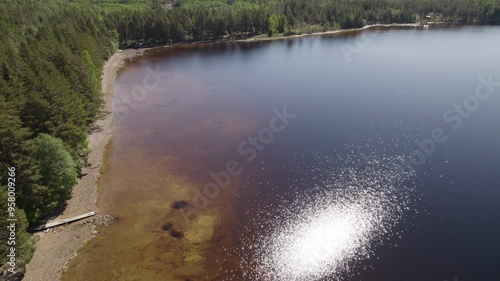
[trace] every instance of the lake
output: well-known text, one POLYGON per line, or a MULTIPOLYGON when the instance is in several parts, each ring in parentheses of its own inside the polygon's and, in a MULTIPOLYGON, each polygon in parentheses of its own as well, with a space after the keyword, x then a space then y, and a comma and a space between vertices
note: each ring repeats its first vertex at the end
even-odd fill
POLYGON ((118 216, 114 224, 99 229, 100 235, 88 243, 70 263, 63 280, 350 280, 387 281, 500 280, 500 126, 500 27, 460 26, 432 27, 381 28, 339 34, 260 42, 224 42, 174 46, 157 49, 129 63, 115 80, 114 133, 101 179, 99 212, 118 216))

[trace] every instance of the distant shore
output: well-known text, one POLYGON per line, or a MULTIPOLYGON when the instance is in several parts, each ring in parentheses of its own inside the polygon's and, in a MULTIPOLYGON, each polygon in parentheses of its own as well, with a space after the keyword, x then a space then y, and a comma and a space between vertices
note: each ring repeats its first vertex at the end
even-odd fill
MULTIPOLYGON (((361 28, 308 33, 285 36, 283 35, 271 37, 252 37, 241 39, 225 39, 190 42, 184 42, 139 48, 130 48, 117 51, 107 60, 103 68, 102 83, 102 90, 104 102, 103 115, 92 125, 88 140, 91 151, 89 157, 90 167, 84 168, 82 172, 85 176, 79 180, 73 191, 71 199, 67 201, 67 207, 61 215, 52 219, 51 221, 59 220, 92 211, 98 211, 97 201, 99 182, 105 149, 112 136, 112 114, 113 100, 115 95, 114 82, 118 70, 122 68, 125 62, 150 50, 165 47, 219 42, 223 41, 230 42, 251 42, 290 39, 313 36, 354 32, 380 27, 417 27, 423 25, 416 23, 409 24, 380 24, 368 25, 361 28)), ((105 214, 98 214, 97 218, 84 220, 70 225, 58 227, 38 234, 39 240, 36 245, 36 250, 32 259, 27 265, 24 281, 55 280, 60 280, 69 260, 76 256, 79 249, 97 234, 94 221, 102 220, 105 214)))
POLYGON ((367 25, 361 28, 345 29, 321 31, 320 32, 304 33, 288 35, 279 35, 270 37, 265 34, 259 34, 240 39, 230 38, 200 40, 188 41, 183 41, 172 43, 163 43, 140 46, 130 46, 123 49, 125 50, 136 50, 143 51, 152 49, 165 48, 173 46, 193 45, 210 43, 227 42, 250 42, 269 41, 290 39, 314 36, 328 35, 346 33, 357 32, 374 28, 381 28, 379 27, 387 28, 410 27, 417 27, 443 25, 454 24, 457 23, 435 22, 430 22, 428 23, 413 23, 391 24, 377 24, 367 25))
POLYGON ((361 31, 373 28, 382 27, 416 27, 423 26, 423 24, 415 23, 408 23, 406 24, 379 24, 367 25, 363 27, 359 28, 349 29, 343 29, 326 31, 309 33, 298 34, 290 35, 283 35, 272 37, 268 37, 254 38, 252 37, 240 40, 235 40, 238 41, 244 42, 259 41, 267 41, 276 40, 289 39, 305 37, 315 36, 344 33, 354 32, 361 31))

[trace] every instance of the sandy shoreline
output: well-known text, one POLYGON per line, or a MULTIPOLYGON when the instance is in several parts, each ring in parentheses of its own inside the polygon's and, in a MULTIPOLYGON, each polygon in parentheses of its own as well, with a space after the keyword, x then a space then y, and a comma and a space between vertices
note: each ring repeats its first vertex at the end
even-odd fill
POLYGON ((93 132, 89 135, 88 139, 91 150, 89 158, 90 167, 82 169, 82 173, 86 175, 80 179, 74 188, 71 199, 67 201, 67 207, 61 215, 52 220, 58 220, 82 214, 87 212, 94 211, 98 212, 98 217, 91 218, 65 226, 56 227, 45 232, 38 233, 39 240, 36 244, 36 250, 32 259, 27 265, 24 280, 29 281, 52 280, 59 280, 67 262, 74 257, 80 248, 97 233, 94 229, 96 225, 106 219, 105 214, 100 214, 97 209, 97 191, 104 151, 112 135, 112 117, 111 113, 114 95, 114 80, 116 76, 116 71, 120 69, 126 60, 138 54, 137 50, 123 50, 115 53, 104 65, 102 79, 102 89, 104 101, 104 109, 105 115, 97 120, 93 126, 93 132))
POLYGON ((415 27, 422 26, 422 24, 414 23, 409 23, 407 24, 381 24, 367 25, 361 28, 347 29, 334 30, 319 32, 299 34, 287 36, 268 37, 256 38, 250 38, 239 40, 235 40, 238 41, 248 42, 255 41, 267 41, 276 40, 289 39, 305 37, 313 36, 326 35, 343 33, 356 32, 372 28, 381 27, 415 27))
MULTIPOLYGON (((129 49, 116 52, 105 64, 103 68, 102 85, 102 90, 104 97, 104 116, 96 121, 93 132, 89 135, 88 139, 91 150, 89 157, 90 167, 83 169, 82 173, 86 174, 74 187, 72 197, 67 203, 67 207, 61 215, 52 220, 58 220, 82 214, 87 212, 94 211, 98 212, 98 217, 91 218, 68 225, 58 227, 36 234, 39 238, 33 258, 26 267, 26 274, 23 280, 29 281, 52 280, 60 280, 68 262, 76 255, 78 250, 88 241, 98 234, 94 229, 99 223, 106 220, 106 214, 99 213, 97 204, 98 184, 105 149, 112 135, 112 109, 114 94, 114 81, 116 77, 116 73, 123 65, 126 60, 142 54, 144 51, 153 48, 143 48, 141 49, 129 49)), ((420 24, 391 24, 387 25, 369 25, 358 29, 340 30, 285 36, 251 38, 236 40, 213 40, 190 43, 182 43, 165 45, 164 47, 175 45, 199 44, 223 41, 234 42, 248 42, 290 39, 303 37, 361 31, 375 27, 413 27, 420 26, 420 24)))
POLYGON ((189 41, 180 42, 167 44, 153 45, 145 47, 135 48, 135 50, 139 50, 141 51, 158 48, 165 48, 173 46, 192 45, 211 43, 224 42, 249 42, 270 41, 292 39, 306 37, 339 34, 344 33, 357 32, 373 28, 382 27, 388 28, 407 27, 422 27, 425 25, 444 25, 447 23, 441 22, 434 22, 426 24, 416 23, 392 24, 382 24, 366 25, 365 27, 349 29, 331 30, 319 32, 297 34, 291 35, 281 35, 269 37, 265 36, 265 34, 262 34, 251 37, 240 39, 224 38, 226 39, 213 39, 197 41, 193 42, 189 41))

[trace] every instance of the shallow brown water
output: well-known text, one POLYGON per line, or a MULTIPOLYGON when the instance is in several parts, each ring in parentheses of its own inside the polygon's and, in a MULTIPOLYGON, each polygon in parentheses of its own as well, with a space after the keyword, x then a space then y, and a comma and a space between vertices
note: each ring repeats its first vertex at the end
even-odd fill
MULTIPOLYGON (((101 213, 117 215, 118 219, 111 227, 99 229, 100 235, 89 243, 72 263, 70 269, 64 276, 63 280, 190 280, 211 279, 218 275, 221 266, 232 262, 236 268, 238 260, 214 260, 217 256, 227 258, 221 245, 233 245, 233 211, 232 207, 234 194, 241 184, 238 177, 232 178, 230 184, 202 210, 195 209, 197 215, 186 218, 182 212, 188 212, 197 194, 193 190, 201 190, 206 183, 213 182, 208 172, 222 170, 235 154, 228 147, 236 148, 243 138, 254 133, 264 122, 266 115, 248 108, 249 103, 236 96, 215 94, 210 90, 211 84, 197 79, 182 71, 172 70, 167 80, 150 92, 144 101, 128 103, 130 111, 126 117, 114 119, 114 137, 107 155, 107 163, 101 181, 99 204, 101 213), (183 200, 189 204, 186 208, 173 208, 174 203, 183 200), (183 238, 173 237, 172 230, 182 234, 183 238), (162 228, 169 224, 167 232, 162 228)), ((141 79, 148 73, 146 68, 154 67, 155 54, 144 58, 139 58, 119 75, 115 83, 117 96, 129 96, 133 87, 141 84, 141 79)), ((176 54, 175 50, 159 56, 165 57, 176 54)), ((115 110, 124 104, 118 100, 115 104, 115 110)))

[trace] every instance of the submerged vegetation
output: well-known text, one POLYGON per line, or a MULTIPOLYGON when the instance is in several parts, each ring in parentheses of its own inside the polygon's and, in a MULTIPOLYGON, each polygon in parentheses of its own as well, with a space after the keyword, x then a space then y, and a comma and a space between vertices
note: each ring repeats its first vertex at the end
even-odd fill
POLYGON ((48 217, 70 197, 72 187, 86 162, 88 151, 87 137, 89 126, 100 113, 102 103, 100 79, 103 61, 119 48, 225 38, 238 38, 264 34, 271 36, 278 34, 292 34, 312 31, 354 28, 376 23, 409 23, 429 21, 445 21, 489 24, 500 23, 500 0, 464 0, 452 1, 430 0, 268 0, 48 0, 44 1, 26 0, 5 0, 0 3, 0 34, 2 41, 0 48, 0 185, 0 215, 3 219, 0 224, 0 264, 5 264, 8 247, 5 242, 9 234, 6 225, 8 196, 7 190, 10 166, 16 168, 16 202, 18 265, 29 261, 34 249, 25 228, 48 217))

